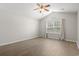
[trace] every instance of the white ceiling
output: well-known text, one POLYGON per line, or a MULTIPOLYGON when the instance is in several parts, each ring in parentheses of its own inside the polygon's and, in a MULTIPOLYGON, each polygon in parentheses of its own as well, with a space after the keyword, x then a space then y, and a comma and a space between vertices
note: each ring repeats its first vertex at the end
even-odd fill
POLYGON ((33 8, 34 10, 37 6, 36 3, 1 3, 0 6, 0 10, 4 10, 5 11, 16 15, 20 15, 21 17, 21 15, 26 17, 30 17, 35 19, 39 19, 51 13, 52 12, 77 12, 79 8, 79 4, 77 3, 47 3, 50 4, 50 8, 48 9, 51 11, 43 13, 39 13, 39 11, 34 11, 33 8), (64 8, 64 10, 60 10, 63 9, 64 8))

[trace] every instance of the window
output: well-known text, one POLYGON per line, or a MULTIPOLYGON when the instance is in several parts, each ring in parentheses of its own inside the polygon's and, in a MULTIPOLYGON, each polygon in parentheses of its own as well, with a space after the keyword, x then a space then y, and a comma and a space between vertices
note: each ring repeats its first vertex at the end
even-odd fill
POLYGON ((48 22, 47 27, 47 32, 60 32, 61 28, 61 21, 57 20, 52 20, 48 22))

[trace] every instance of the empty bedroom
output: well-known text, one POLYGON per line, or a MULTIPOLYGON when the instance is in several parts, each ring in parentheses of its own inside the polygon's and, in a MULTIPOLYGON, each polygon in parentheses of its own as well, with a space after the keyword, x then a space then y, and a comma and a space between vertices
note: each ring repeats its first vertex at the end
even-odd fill
POLYGON ((79 36, 78 38, 79 34, 79 3, 0 3, 0 56, 79 56, 79 36))

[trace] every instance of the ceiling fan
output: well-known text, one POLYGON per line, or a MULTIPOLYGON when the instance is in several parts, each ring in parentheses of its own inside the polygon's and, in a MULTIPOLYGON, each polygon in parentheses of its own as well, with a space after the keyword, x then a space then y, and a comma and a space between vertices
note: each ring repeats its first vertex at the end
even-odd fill
POLYGON ((39 10, 40 12, 40 13, 44 11, 47 11, 48 13, 49 9, 47 8, 51 6, 48 4, 44 4, 38 3, 35 5, 39 6, 35 9, 33 10, 39 10))

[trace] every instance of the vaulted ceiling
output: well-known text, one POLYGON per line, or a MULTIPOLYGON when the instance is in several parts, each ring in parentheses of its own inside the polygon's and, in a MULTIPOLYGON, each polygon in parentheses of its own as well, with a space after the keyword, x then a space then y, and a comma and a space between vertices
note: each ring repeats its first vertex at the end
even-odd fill
POLYGON ((37 6, 36 3, 0 3, 0 11, 2 11, 2 10, 9 13, 19 16, 21 16, 30 17, 35 19, 39 19, 51 13, 52 12, 72 12, 76 13, 77 12, 79 8, 79 4, 77 3, 47 3, 50 4, 49 10, 51 11, 47 12, 41 13, 37 10, 36 11, 34 10, 37 6))

